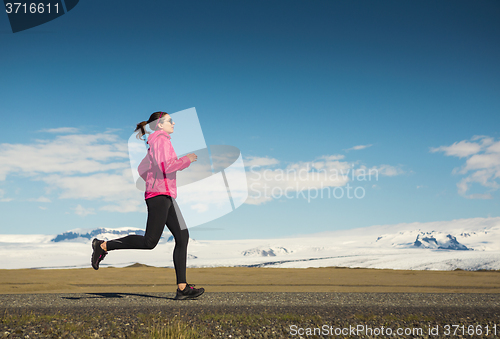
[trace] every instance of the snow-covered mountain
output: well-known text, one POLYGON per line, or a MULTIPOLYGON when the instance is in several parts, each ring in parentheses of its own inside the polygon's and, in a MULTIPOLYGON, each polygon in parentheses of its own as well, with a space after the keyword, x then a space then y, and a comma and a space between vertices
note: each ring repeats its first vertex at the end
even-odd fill
POLYGON ((99 229, 88 230, 78 229, 62 233, 55 236, 51 241, 53 242, 57 242, 73 240, 82 240, 84 241, 91 240, 96 237, 100 239, 106 238, 119 237, 131 234, 144 235, 145 231, 143 229, 135 228, 119 228, 115 229, 105 228, 97 228, 99 229))
MULTIPOLYGON (((475 218, 438 222, 385 225, 275 239, 262 239, 199 241, 190 238, 188 263, 189 267, 241 266, 279 267, 318 267, 335 266, 425 270, 423 269, 444 270, 462 269, 467 270, 500 270, 500 218, 475 218)), ((0 235, 0 254, 4 259, 0 264, 0 268, 65 268, 90 267, 91 241, 94 237, 101 239, 110 239, 130 234, 144 234, 144 230, 135 228, 73 229, 58 235, 0 235)), ((146 265, 173 267, 172 253, 175 243, 167 230, 156 248, 152 251, 136 250, 112 251, 100 265, 104 266, 124 267, 138 262, 146 265)))
MULTIPOLYGON (((86 242, 95 238, 109 240, 115 238, 122 237, 131 234, 144 235, 145 231, 144 229, 136 228, 131 228, 125 227, 123 228, 108 228, 86 229, 77 229, 62 233, 57 235, 51 240, 52 242, 73 241, 77 241, 86 242)), ((167 241, 173 241, 173 236, 169 236, 167 241)), ((162 235, 162 239, 164 238, 162 235)), ((1 235, 0 238, 1 241, 1 235)))
MULTIPOLYGON (((432 249, 455 250, 473 250, 473 248, 469 248, 459 242, 455 236, 446 232, 430 231, 424 232, 420 230, 414 230, 410 231, 405 231, 394 234, 389 234, 377 237, 376 242, 384 243, 387 247, 388 242, 391 242, 390 246, 397 248, 423 248, 432 249)), ((461 238, 472 235, 469 233, 463 233, 457 236, 461 238)), ((478 235, 474 231, 473 235, 478 235)))
POLYGON ((282 247, 276 247, 272 248, 270 247, 264 248, 260 248, 256 247, 258 248, 254 248, 243 251, 242 254, 244 256, 264 256, 262 257, 271 256, 276 256, 282 254, 288 254, 289 252, 286 248, 282 247))
POLYGON ((417 237, 414 243, 415 247, 436 249, 459 250, 472 250, 461 244, 457 241, 456 237, 450 234, 446 234, 439 232, 421 232, 417 237))

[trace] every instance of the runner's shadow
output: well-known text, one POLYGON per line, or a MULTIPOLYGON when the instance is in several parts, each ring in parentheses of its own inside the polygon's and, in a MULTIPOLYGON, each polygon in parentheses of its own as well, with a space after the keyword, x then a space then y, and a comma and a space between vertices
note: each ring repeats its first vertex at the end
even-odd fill
POLYGON ((63 299, 72 300, 90 299, 99 298, 123 298, 129 296, 141 297, 145 298, 166 299, 174 300, 173 299, 173 298, 161 296, 151 295, 146 294, 126 293, 86 293, 86 296, 63 297, 62 296, 63 299))

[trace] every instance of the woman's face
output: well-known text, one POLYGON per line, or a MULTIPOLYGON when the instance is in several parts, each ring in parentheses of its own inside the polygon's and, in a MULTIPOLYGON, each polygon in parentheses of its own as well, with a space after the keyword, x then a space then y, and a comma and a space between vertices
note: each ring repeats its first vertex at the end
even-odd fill
POLYGON ((167 114, 166 115, 164 118, 160 119, 160 121, 158 124, 158 129, 166 132, 170 134, 174 132, 174 127, 175 123, 173 122, 171 117, 167 114))

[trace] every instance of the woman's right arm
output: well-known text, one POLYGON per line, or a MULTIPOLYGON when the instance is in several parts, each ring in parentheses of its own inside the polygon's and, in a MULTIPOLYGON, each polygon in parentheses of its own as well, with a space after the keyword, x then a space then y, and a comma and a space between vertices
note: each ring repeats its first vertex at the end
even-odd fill
POLYGON ((191 162, 193 162, 197 160, 197 155, 195 153, 192 153, 188 154, 185 156, 189 158, 191 162))
POLYGON ((177 159, 177 157, 169 140, 165 137, 159 137, 158 141, 155 144, 152 151, 152 155, 157 164, 162 172, 166 174, 182 170, 186 168, 190 165, 192 161, 187 155, 177 159))

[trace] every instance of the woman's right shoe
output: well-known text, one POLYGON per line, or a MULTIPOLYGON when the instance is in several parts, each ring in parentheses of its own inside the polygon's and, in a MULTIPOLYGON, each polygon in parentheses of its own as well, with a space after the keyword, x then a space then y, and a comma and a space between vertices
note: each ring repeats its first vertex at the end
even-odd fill
POLYGON ((91 260, 92 267, 96 270, 100 269, 99 268, 99 263, 104 259, 108 252, 103 250, 100 245, 104 242, 103 240, 99 240, 95 238, 92 242, 92 247, 93 251, 92 255, 91 260))
POLYGON ((186 284, 186 286, 183 290, 177 289, 177 292, 175 298, 174 296, 174 300, 179 300, 192 299, 196 298, 200 296, 205 292, 204 288, 201 288, 197 289, 192 286, 196 286, 192 284, 186 284))

